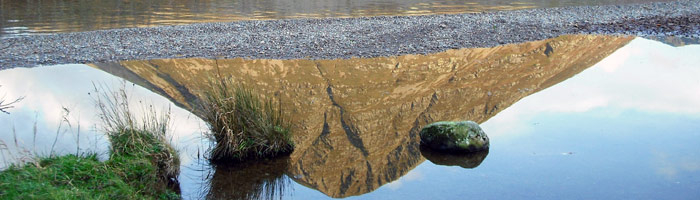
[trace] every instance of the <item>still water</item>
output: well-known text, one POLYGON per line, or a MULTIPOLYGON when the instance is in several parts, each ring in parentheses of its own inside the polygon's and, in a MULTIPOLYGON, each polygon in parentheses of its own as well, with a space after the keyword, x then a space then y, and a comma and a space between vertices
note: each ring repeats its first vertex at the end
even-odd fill
POLYGON ((700 45, 676 47, 643 38, 577 35, 491 48, 453 50, 424 56, 413 55, 385 58, 311 61, 307 60, 173 59, 80 65, 51 66, 0 71, 0 96, 27 97, 7 114, 0 115, 0 127, 15 127, 16 135, 7 129, 0 130, 0 138, 11 147, 15 137, 25 147, 49 153, 66 106, 71 112, 68 118, 72 125, 59 139, 55 152, 64 153, 90 150, 103 152, 107 149, 98 129, 90 93, 94 91, 93 83, 130 89, 135 104, 147 102, 158 108, 172 107, 173 113, 173 142, 181 151, 182 163, 180 179, 183 196, 188 199, 208 198, 357 199, 441 199, 473 197, 483 199, 535 198, 540 199, 580 198, 647 199, 693 199, 700 196, 700 94, 700 45), (288 157, 234 166, 210 167, 203 158, 210 143, 202 135, 207 126, 196 116, 199 111, 189 112, 203 87, 202 80, 212 76, 227 77, 254 87, 266 94, 280 97, 287 114, 294 116, 296 150, 288 157), (444 157, 419 148, 417 132, 425 124, 440 120, 473 120, 479 122, 491 139, 490 152, 460 157, 444 157), (76 149, 76 124, 82 124, 80 149, 76 149), (34 139, 32 132, 35 123, 40 135, 34 139))
POLYGON ((242 20, 254 20, 319 17, 352 17, 390 15, 419 15, 461 13, 546 7, 553 7, 583 5, 600 5, 664 1, 668 0, 588 0, 584 1, 572 0, 523 0, 519 1, 505 0, 383 0, 254 0, 187 0, 183 1, 161 0, 132 0, 128 1, 114 0, 0 0, 0 37, 15 37, 21 35, 85 31, 120 28, 186 24, 208 22, 222 22, 242 20))

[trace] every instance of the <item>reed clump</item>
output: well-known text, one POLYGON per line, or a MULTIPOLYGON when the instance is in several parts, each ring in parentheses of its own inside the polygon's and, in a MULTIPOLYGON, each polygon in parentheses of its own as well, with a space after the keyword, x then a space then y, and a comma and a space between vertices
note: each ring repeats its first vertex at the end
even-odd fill
POLYGON ((143 158, 148 159, 155 168, 155 173, 158 177, 159 188, 164 189, 172 188, 178 184, 177 177, 179 173, 180 162, 178 153, 168 140, 167 136, 170 119, 170 112, 169 108, 166 112, 159 113, 151 106, 141 109, 145 113, 138 119, 130 107, 129 99, 125 89, 123 88, 117 91, 113 91, 103 88, 104 92, 97 92, 96 105, 100 112, 100 117, 102 121, 102 126, 111 144, 110 154, 110 158, 143 158))
POLYGON ((238 162, 250 159, 256 159, 274 157, 291 153, 295 147, 291 138, 290 125, 283 116, 280 101, 276 102, 269 98, 263 98, 254 90, 239 84, 235 84, 230 80, 211 81, 209 90, 205 91, 202 100, 202 107, 204 111, 204 120, 208 123, 215 145, 210 151, 210 159, 214 162, 238 162))

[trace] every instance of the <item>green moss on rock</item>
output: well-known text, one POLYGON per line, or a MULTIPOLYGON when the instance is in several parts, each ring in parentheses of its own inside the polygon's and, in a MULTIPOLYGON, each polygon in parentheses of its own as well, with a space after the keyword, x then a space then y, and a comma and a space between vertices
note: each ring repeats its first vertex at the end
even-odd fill
POLYGON ((421 145, 422 145, 434 150, 443 152, 460 153, 467 153, 485 150, 489 148, 489 139, 477 123, 470 121, 446 122, 438 122, 427 125, 420 131, 421 145))

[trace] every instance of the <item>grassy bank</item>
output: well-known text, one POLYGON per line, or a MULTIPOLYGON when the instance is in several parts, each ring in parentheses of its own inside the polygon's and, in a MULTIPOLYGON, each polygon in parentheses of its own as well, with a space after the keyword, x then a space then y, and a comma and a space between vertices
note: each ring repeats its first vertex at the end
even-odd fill
POLYGON ((204 119, 210 127, 215 144, 214 148, 210 152, 210 159, 215 162, 238 162, 250 159, 268 158, 290 153, 294 147, 289 129, 289 124, 283 116, 280 103, 269 98, 265 99, 259 96, 256 91, 241 85, 237 85, 230 80, 212 81, 211 88, 204 93, 202 106, 205 114, 204 119))
POLYGON ((79 156, 71 155, 43 158, 36 163, 23 166, 12 166, 7 170, 0 172, 0 199, 178 199, 179 195, 173 190, 167 187, 158 173, 158 166, 154 164, 154 160, 145 155, 137 156, 132 155, 114 156, 104 162, 99 161, 94 154, 79 156))
POLYGON ((97 108, 101 111, 102 127, 111 144, 110 155, 109 159, 103 162, 98 160, 96 154, 53 156, 38 158, 36 162, 31 162, 22 166, 14 165, 0 173, 0 199, 179 199, 177 177, 179 173, 179 162, 177 151, 167 142, 166 135, 169 119, 169 113, 158 114, 152 109, 145 109, 147 112, 143 118, 136 118, 130 110, 126 91, 123 89, 115 92, 107 91, 99 94, 96 99, 97 108))

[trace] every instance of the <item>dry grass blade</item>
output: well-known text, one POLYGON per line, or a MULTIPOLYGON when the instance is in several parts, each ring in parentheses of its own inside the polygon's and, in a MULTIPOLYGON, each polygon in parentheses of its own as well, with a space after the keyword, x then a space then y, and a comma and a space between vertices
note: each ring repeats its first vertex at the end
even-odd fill
POLYGON ((13 125, 12 130, 14 143, 14 147, 10 148, 4 140, 0 140, 0 155, 2 158, 3 163, 0 166, 0 171, 1 171, 13 165, 16 166, 23 166, 29 164, 37 165, 38 160, 36 158, 36 154, 23 146, 18 142, 16 131, 13 125))
MULTIPOLYGON (((20 97, 15 99, 15 100, 8 102, 6 102, 6 100, 4 96, 2 97, 0 97, 0 112, 8 114, 10 114, 7 110, 11 108, 14 108, 13 104, 17 103, 23 100, 24 98, 25 97, 20 97)), ((1 84, 0 87, 2 87, 1 84)))

